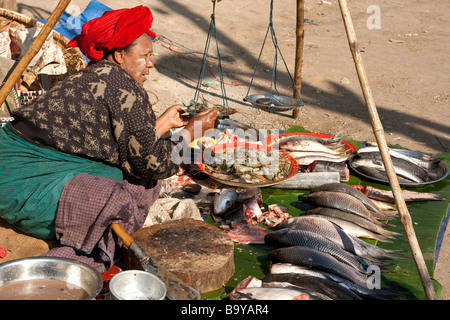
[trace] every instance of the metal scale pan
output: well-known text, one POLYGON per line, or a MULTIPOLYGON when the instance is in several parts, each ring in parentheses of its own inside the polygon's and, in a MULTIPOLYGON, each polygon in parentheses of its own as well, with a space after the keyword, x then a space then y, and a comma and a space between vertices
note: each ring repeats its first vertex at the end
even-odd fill
POLYGON ((294 108, 303 106, 300 100, 291 97, 280 95, 260 94, 251 95, 244 98, 244 101, 249 102, 255 107, 262 109, 267 109, 270 111, 286 111, 294 109, 294 108))

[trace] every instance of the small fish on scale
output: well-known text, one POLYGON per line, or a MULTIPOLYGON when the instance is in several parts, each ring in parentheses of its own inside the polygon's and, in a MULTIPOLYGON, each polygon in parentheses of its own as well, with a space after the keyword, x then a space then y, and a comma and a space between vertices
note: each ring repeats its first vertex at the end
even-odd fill
POLYGON ((219 118, 233 114, 238 112, 237 109, 233 108, 227 106, 226 109, 223 105, 215 104, 206 100, 202 94, 201 99, 202 101, 195 104, 195 100, 193 99, 191 100, 189 105, 187 106, 188 110, 186 115, 193 115, 194 113, 198 113, 206 111, 208 111, 214 108, 218 108, 219 113, 218 114, 219 118))

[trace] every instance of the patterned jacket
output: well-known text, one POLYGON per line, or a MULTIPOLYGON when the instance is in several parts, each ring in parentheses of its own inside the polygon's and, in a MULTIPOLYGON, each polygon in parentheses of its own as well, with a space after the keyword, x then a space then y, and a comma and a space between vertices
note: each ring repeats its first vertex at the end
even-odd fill
POLYGON ((17 128, 28 138, 64 152, 99 161, 121 168, 124 173, 140 180, 153 180, 166 178, 177 173, 179 160, 173 162, 171 158, 175 143, 167 139, 162 139, 155 130, 156 118, 144 87, 119 66, 107 60, 102 60, 88 66, 77 73, 58 83, 49 91, 35 99, 29 104, 16 109, 13 114, 14 120, 13 125, 17 128))

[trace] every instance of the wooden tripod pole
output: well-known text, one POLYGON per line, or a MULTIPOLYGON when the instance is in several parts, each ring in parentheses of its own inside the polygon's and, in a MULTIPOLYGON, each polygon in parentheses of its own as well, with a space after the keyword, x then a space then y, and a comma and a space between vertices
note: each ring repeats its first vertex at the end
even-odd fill
MULTIPOLYGON (((300 92, 301 88, 301 73, 303 58, 304 27, 304 0, 297 0, 297 9, 296 32, 296 50, 295 61, 294 78, 294 82, 293 97, 298 98, 297 92, 300 92)), ((296 107, 293 111, 293 115, 292 115, 294 119, 298 118, 300 111, 300 107, 296 107)))
POLYGON ((0 91, 0 104, 1 106, 13 88, 15 84, 36 54, 38 53, 45 41, 55 25, 58 21, 70 2, 70 0, 60 0, 60 1, 41 30, 38 35, 33 41, 25 53, 11 73, 7 80, 2 87, 0 91))
POLYGON ((406 205, 392 162, 384 135, 383 128, 381 124, 364 69, 361 56, 357 49, 356 34, 353 25, 348 7, 347 0, 339 0, 340 9, 344 22, 350 48, 356 68, 360 83, 370 115, 374 133, 383 161, 393 193, 403 227, 405 231, 425 293, 429 300, 436 300, 436 294, 420 248, 416 237, 411 218, 406 205))

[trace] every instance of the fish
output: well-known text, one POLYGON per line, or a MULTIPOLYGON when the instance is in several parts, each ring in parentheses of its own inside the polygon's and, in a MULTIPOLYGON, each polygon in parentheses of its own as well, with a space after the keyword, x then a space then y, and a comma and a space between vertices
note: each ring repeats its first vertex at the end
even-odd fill
POLYGON ((254 197, 257 201, 260 206, 264 205, 263 204, 262 195, 260 187, 249 187, 247 188, 239 188, 236 190, 238 197, 238 201, 240 202, 244 202, 249 199, 254 197))
MULTIPOLYGON (((391 148, 388 148, 388 151, 391 157, 402 159, 409 162, 413 164, 421 167, 429 171, 433 170, 437 170, 442 159, 438 158, 434 158, 433 156, 423 153, 416 153, 421 157, 413 157, 403 153, 391 148)), ((374 146, 368 147, 361 148, 357 151, 357 155, 362 158, 371 158, 382 159, 382 157, 378 146, 374 146)))
POLYGON ((397 216, 398 214, 398 209, 395 203, 390 203, 373 199, 371 199, 380 209, 384 211, 397 216))
POLYGON ((330 280, 347 289, 353 292, 364 299, 372 299, 389 300, 398 297, 398 294, 385 289, 370 289, 365 285, 359 285, 353 282, 329 272, 313 269, 288 263, 276 263, 271 265, 270 274, 287 274, 285 273, 297 274, 316 277, 322 279, 330 280))
POLYGON ((311 296, 303 291, 295 288, 282 288, 260 287, 250 287, 235 291, 230 293, 230 299, 233 300, 311 300, 311 296))
POLYGON ((263 213, 259 220, 257 221, 263 221, 264 224, 270 227, 274 227, 278 224, 287 219, 291 217, 291 216, 288 211, 288 208, 280 205, 278 204, 272 204, 268 206, 268 211, 263 212, 263 213))
POLYGON ((268 287, 279 286, 289 287, 293 286, 308 290, 311 294, 323 299, 340 300, 361 300, 362 298, 350 290, 329 279, 297 273, 269 273, 262 280, 263 286, 268 287))
MULTIPOLYGON (((392 162, 393 167, 396 174, 399 178, 399 182, 408 182, 421 183, 425 182, 432 181, 432 177, 430 177, 429 173, 423 168, 405 160, 393 157, 392 162)), ((378 176, 387 174, 382 159, 362 158, 355 157, 352 161, 352 165, 358 170, 362 172, 372 172, 370 173, 378 172, 378 176)))
POLYGON ((345 155, 351 148, 343 149, 345 145, 341 147, 333 149, 328 147, 322 143, 310 140, 296 140, 294 141, 290 141, 279 145, 279 149, 286 151, 306 151, 323 152, 328 154, 341 155, 345 155))
POLYGON ((267 257, 272 263, 281 262, 289 263, 332 273, 353 282, 363 286, 367 285, 367 277, 353 268, 328 254, 317 250, 302 246, 292 246, 288 247, 278 248, 273 250, 268 253, 267 257))
POLYGON ((388 214, 378 206, 368 197, 364 193, 357 189, 347 184, 339 183, 332 183, 330 184, 324 184, 320 186, 313 188, 310 192, 327 191, 340 192, 352 195, 353 196, 363 203, 365 207, 369 210, 373 212, 379 213, 380 215, 384 215, 388 214))
POLYGON ((289 153, 289 155, 293 157, 299 165, 303 166, 307 166, 314 162, 315 161, 319 160, 333 162, 344 162, 348 160, 354 156, 352 154, 348 155, 338 155, 330 154, 322 152, 306 152, 294 151, 289 153))
POLYGON ((376 233, 370 231, 357 225, 354 223, 344 220, 333 217, 326 216, 322 215, 311 215, 311 217, 321 217, 334 223, 343 229, 346 233, 355 237, 362 238, 377 240, 381 242, 392 242, 390 239, 383 235, 376 233))
POLYGON ((224 230, 224 231, 230 238, 232 240, 239 243, 246 244, 265 244, 264 238, 267 234, 274 231, 258 226, 252 225, 247 223, 231 222, 230 225, 221 225, 220 228, 224 230))
POLYGON ((267 234, 264 239, 266 244, 278 247, 303 246, 322 252, 329 254, 338 260, 352 267, 361 272, 365 272, 369 266, 367 261, 363 260, 349 252, 344 250, 340 247, 321 235, 310 231, 286 229, 282 229, 267 234))
POLYGON ((218 215, 222 215, 233 207, 238 197, 236 190, 232 188, 230 188, 216 194, 214 200, 213 206, 214 210, 214 214, 218 215))
POLYGON ((271 148, 278 149, 280 144, 283 144, 291 141, 302 140, 310 140, 318 142, 331 148, 335 146, 339 147, 340 145, 348 143, 343 139, 341 132, 333 135, 328 138, 318 137, 319 136, 305 134, 299 135, 294 134, 290 135, 278 136, 273 139, 271 144, 269 145, 271 148))
POLYGON ((303 196, 303 201, 312 204, 316 206, 326 207, 338 209, 357 215, 370 221, 373 221, 375 218, 371 212, 366 207, 363 203, 352 195, 340 192, 326 191, 316 191, 303 196))
MULTIPOLYGON (((395 203, 395 199, 392 191, 388 190, 385 190, 370 186, 360 186, 352 185, 353 188, 356 188, 362 192, 367 196, 372 199, 373 199, 390 203, 395 203)), ((401 192, 405 202, 426 201, 443 201, 447 200, 441 195, 436 193, 418 192, 409 190, 402 190, 401 192)))
POLYGON ((319 160, 315 160, 315 161, 311 163, 305 171, 309 173, 320 172, 337 172, 339 173, 340 181, 343 182, 348 182, 350 177, 350 173, 347 164, 344 162, 335 162, 319 160))
POLYGON ((242 280, 234 287, 233 291, 238 291, 245 288, 252 287, 262 287, 262 280, 259 279, 253 276, 248 276, 248 277, 242 280))
POLYGON ((263 214, 262 210, 256 197, 252 197, 243 203, 244 217, 247 223, 251 224, 252 225, 256 225, 258 221, 260 221, 261 218, 263 214))
POLYGON ((308 216, 298 216, 290 218, 277 225, 274 229, 278 230, 286 228, 316 232, 330 240, 344 249, 362 258, 371 260, 374 259, 380 259, 382 260, 394 258, 405 258, 403 255, 399 254, 403 250, 389 250, 378 247, 358 238, 348 234, 338 225, 320 216, 308 216))
POLYGON ((313 209, 308 210, 304 213, 307 215, 322 215, 336 218, 344 220, 355 224, 370 231, 380 234, 388 238, 392 239, 396 236, 400 235, 400 233, 395 232, 384 229, 383 224, 379 223, 381 222, 375 223, 368 220, 344 211, 337 209, 322 207, 318 207, 313 209))

